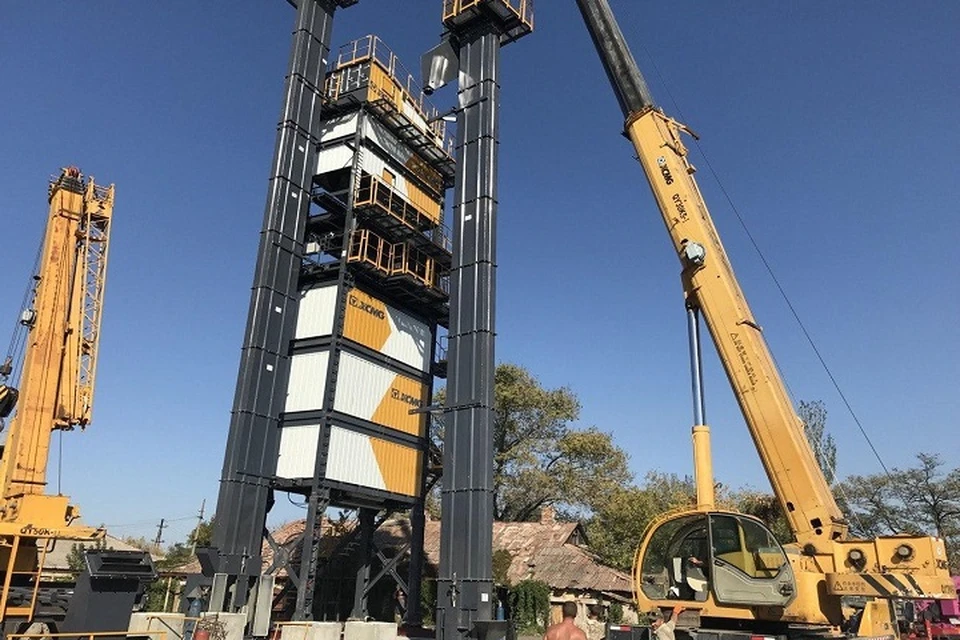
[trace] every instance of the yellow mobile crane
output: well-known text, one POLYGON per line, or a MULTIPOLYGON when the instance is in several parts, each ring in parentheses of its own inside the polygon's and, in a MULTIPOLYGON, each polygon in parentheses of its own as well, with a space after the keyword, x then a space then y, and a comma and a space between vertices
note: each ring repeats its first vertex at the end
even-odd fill
POLYGON ((15 619, 31 620, 36 610, 45 556, 56 539, 93 541, 104 537, 104 530, 74 525, 80 513, 67 496, 46 494, 47 462, 53 431, 87 427, 91 418, 108 247, 115 188, 97 185, 92 178, 85 178, 76 167, 63 169, 49 187, 49 214, 31 304, 23 313, 19 322, 27 332, 22 367, 10 357, 0 369, 0 419, 13 413, 0 460, 0 623, 15 619), (16 382, 15 371, 20 371, 18 388, 16 382))
POLYGON ((657 108, 606 0, 576 0, 625 116, 625 134, 632 142, 680 260, 690 330, 695 414, 693 433, 697 507, 665 514, 649 526, 638 550, 634 570, 636 598, 641 610, 682 605, 691 611, 685 618, 691 636, 714 640, 762 635, 807 637, 846 633, 862 636, 895 636, 892 600, 902 598, 954 599, 943 540, 925 536, 891 536, 868 539, 853 539, 821 471, 763 337, 742 292, 693 176, 694 171, 681 135, 690 130, 657 108), (703 316, 773 489, 797 541, 782 547, 761 520, 716 508, 707 428, 705 424, 700 380, 699 315, 703 316), (853 615, 845 614, 844 597, 856 596, 866 603, 853 615))

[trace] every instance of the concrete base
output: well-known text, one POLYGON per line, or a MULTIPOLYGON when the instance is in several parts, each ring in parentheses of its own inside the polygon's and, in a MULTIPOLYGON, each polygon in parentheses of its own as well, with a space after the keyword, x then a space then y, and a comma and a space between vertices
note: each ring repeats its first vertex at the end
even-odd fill
POLYGON ((396 623, 380 622, 347 621, 344 626, 344 633, 343 640, 396 640, 398 635, 398 628, 396 623))
POLYGON ((176 613, 161 613, 137 612, 132 614, 128 630, 129 635, 147 634, 144 632, 164 632, 162 636, 158 633, 149 633, 148 637, 152 640, 182 640, 184 632, 185 615, 176 613))
POLYGON ((201 614, 201 620, 214 619, 223 625, 225 633, 225 640, 244 640, 245 629, 247 622, 247 613, 239 613, 205 612, 201 614))
POLYGON ((340 640, 343 628, 343 624, 338 622, 293 622, 293 623, 280 623, 280 640, 340 640))

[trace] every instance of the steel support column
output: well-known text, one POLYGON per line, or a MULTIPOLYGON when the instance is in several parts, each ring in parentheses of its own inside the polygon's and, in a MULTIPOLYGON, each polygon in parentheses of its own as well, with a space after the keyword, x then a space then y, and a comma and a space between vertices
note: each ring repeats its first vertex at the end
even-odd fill
MULTIPOLYGON (((410 514, 410 555, 408 571, 408 587, 406 595, 406 609, 403 621, 405 625, 412 627, 420 627, 423 623, 423 613, 421 605, 423 570, 424 565, 425 511, 422 498, 412 508, 410 514)), ((425 496, 427 491, 423 491, 420 496, 425 496)))
POLYGON ((284 403, 289 368, 288 347, 295 325, 305 224, 309 210, 311 184, 317 161, 316 146, 320 131, 321 93, 328 56, 334 9, 344 2, 336 0, 299 0, 280 120, 244 341, 217 506, 213 542, 220 555, 215 561, 215 571, 226 574, 234 589, 233 602, 209 603, 212 610, 238 610, 247 603, 248 591, 261 572, 261 547, 266 516, 272 501, 270 482, 275 470, 279 437, 278 426, 284 403))
POLYGON ((439 640, 457 640, 471 634, 478 620, 492 620, 493 431, 495 314, 498 114, 498 74, 501 32, 492 24, 477 25, 461 38, 459 52, 460 64, 459 105, 456 156, 457 171, 453 212, 453 251, 448 348, 447 417, 443 451, 441 556, 437 600, 437 631, 439 640))
POLYGON ((358 520, 360 531, 359 550, 360 562, 355 576, 354 602, 351 614, 351 619, 362 620, 366 619, 368 611, 367 587, 370 582, 373 538, 375 527, 376 512, 371 509, 360 509, 358 520))

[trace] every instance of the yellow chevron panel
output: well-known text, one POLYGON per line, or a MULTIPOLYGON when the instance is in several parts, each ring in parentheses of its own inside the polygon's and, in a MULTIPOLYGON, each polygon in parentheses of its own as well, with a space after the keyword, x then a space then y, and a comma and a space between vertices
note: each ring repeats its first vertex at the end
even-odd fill
POLYGON ((379 466, 384 482, 387 491, 410 496, 420 496, 420 479, 423 454, 418 449, 371 437, 370 442, 379 466))
POLYGON ((425 435, 426 415, 421 413, 415 414, 410 413, 411 409, 419 408, 426 405, 427 397, 427 385, 419 381, 405 376, 397 375, 384 395, 372 417, 372 421, 407 433, 419 436, 425 435))
POLYGON ((351 289, 347 295, 347 308, 345 317, 344 332, 345 337, 377 351, 382 351, 385 344, 391 333, 388 307, 381 301, 357 289, 351 289))

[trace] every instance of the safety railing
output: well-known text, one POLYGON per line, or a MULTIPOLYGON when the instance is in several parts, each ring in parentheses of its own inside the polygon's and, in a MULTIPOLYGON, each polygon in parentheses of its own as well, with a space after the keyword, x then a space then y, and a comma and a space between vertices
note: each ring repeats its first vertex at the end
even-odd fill
POLYGON ((4 538, 0 543, 8 559, 2 583, 2 592, 0 592, 0 620, 4 620, 9 616, 21 616, 32 618, 36 608, 41 580, 49 548, 48 544, 40 545, 37 565, 24 570, 17 570, 18 552, 21 546, 21 536, 16 535, 10 540, 4 538), (19 580, 15 576, 19 576, 20 581, 32 584, 28 592, 30 597, 27 603, 20 602, 18 607, 11 605, 11 587, 19 580))
POLYGON ((368 264, 386 276, 409 276, 425 286, 439 289, 446 292, 449 287, 444 283, 445 277, 439 277, 436 262, 417 248, 405 243, 392 244, 368 229, 359 229, 351 235, 347 262, 368 264))
POLYGON ((393 187, 376 176, 363 172, 358 182, 354 205, 358 208, 371 207, 396 219, 415 230, 421 231, 435 226, 439 220, 440 204, 436 204, 436 212, 428 212, 415 205, 393 187))
POLYGON ((369 35, 353 41, 342 46, 327 78, 325 90, 330 100, 337 101, 344 94, 366 86, 370 94, 370 101, 385 100, 397 114, 403 115, 423 133, 431 137, 436 145, 449 154, 453 148, 453 138, 447 131, 441 112, 429 102, 413 75, 407 71, 394 53, 377 36, 369 35), (371 65, 367 73, 355 72, 365 64, 371 65))
POLYGON ((418 250, 407 245, 401 244, 395 246, 392 269, 393 275, 408 275, 431 287, 435 280, 435 262, 418 250))
POLYGON ((358 229, 351 234, 348 261, 354 263, 359 262, 368 264, 388 275, 392 275, 393 255, 393 245, 367 229, 358 229))
POLYGON ((448 252, 452 252, 452 232, 449 226, 442 224, 428 232, 431 240, 434 244, 442 248, 448 252))
POLYGON ((443 21, 455 18, 465 11, 478 7, 483 4, 493 4, 502 5, 529 29, 533 29, 534 0, 444 0, 443 11, 443 21))

